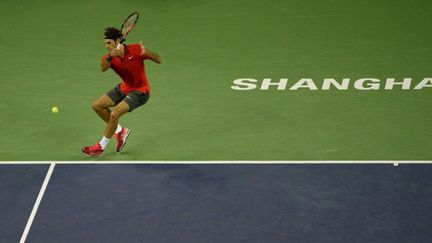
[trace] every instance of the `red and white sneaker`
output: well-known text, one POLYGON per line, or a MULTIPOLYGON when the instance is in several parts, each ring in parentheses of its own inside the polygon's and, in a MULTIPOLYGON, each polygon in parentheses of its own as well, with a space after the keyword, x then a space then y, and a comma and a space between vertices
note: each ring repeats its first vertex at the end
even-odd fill
POLYGON ((121 131, 117 134, 114 134, 114 135, 117 139, 118 142, 116 147, 116 151, 119 152, 122 150, 126 143, 127 139, 131 132, 131 130, 124 127, 123 127, 121 131))
POLYGON ((102 156, 104 151, 101 147, 99 143, 95 144, 97 145, 83 147, 82 150, 83 153, 90 157, 97 156, 102 156))

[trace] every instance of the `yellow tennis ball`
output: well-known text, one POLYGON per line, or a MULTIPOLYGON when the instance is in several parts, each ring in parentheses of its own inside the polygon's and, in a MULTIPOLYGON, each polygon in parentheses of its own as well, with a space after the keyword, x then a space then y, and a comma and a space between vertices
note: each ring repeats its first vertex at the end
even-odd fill
POLYGON ((59 111, 58 107, 52 107, 51 112, 55 114, 57 114, 59 111))

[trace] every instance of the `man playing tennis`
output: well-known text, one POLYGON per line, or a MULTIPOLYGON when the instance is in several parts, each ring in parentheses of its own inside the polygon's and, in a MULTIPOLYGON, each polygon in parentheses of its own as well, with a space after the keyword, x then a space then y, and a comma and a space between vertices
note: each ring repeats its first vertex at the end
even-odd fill
POLYGON ((104 72, 110 68, 114 70, 122 79, 122 83, 106 93, 93 102, 92 107, 97 114, 107 123, 103 137, 99 142, 92 146, 87 146, 82 148, 82 152, 88 156, 101 156, 113 135, 117 138, 116 152, 121 152, 131 131, 130 129, 119 125, 119 120, 122 115, 135 109, 148 101, 150 94, 150 88, 145 69, 144 60, 149 59, 159 64, 161 60, 159 55, 145 48, 142 43, 129 45, 121 44, 122 32, 115 28, 109 27, 105 29, 104 38, 105 46, 109 53, 104 55, 101 61, 101 70, 104 72), (111 111, 109 107, 113 107, 111 111))

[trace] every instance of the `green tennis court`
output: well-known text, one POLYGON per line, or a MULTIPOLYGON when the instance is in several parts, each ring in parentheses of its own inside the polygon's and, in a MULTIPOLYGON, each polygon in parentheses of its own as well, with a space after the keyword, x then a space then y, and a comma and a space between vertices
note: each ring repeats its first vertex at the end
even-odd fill
POLYGON ((128 38, 127 43, 143 42, 145 46, 161 55, 163 64, 145 63, 152 91, 150 100, 146 105, 123 117, 120 123, 133 130, 124 151, 116 153, 112 142, 101 159, 108 160, 432 160, 432 139, 431 76, 432 52, 431 35, 432 2, 424 0, 408 1, 373 0, 355 1, 327 0, 321 1, 270 0, 266 1, 226 0, 197 0, 183 1, 165 0, 89 1, 20 0, 0 2, 0 83, 0 124, 2 135, 0 142, 0 161, 25 160, 82 160, 86 158, 80 151, 83 146, 93 144, 101 138, 105 125, 90 107, 94 100, 121 81, 113 71, 102 73, 99 68, 100 59, 106 52, 103 43, 103 29, 108 26, 120 27, 121 22, 130 12, 139 11, 141 15, 137 26, 128 38), (328 90, 322 88, 326 78, 341 82, 349 78, 348 87, 340 89, 333 83, 328 90), (234 80, 248 79, 241 88, 257 86, 248 90, 236 90, 234 80), (278 89, 281 80, 287 79, 286 89, 278 89), (59 114, 50 113, 53 106, 59 107, 59 114), (267 89, 261 87, 264 82, 271 82, 267 89), (393 79, 394 85, 386 84, 393 79))

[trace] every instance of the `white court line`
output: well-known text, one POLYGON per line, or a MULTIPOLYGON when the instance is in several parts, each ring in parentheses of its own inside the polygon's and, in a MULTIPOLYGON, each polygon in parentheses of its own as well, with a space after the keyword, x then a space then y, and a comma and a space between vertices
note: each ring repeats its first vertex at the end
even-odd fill
POLYGON ((0 165, 5 164, 11 164, 15 165, 26 164, 67 164, 71 165, 86 164, 306 164, 304 165, 311 164, 396 164, 394 163, 403 164, 432 164, 432 160, 325 160, 319 161, 317 160, 303 161, 251 161, 253 160, 247 161, 222 161, 212 160, 210 161, 55 161, 57 162, 49 161, 0 161, 0 165))
POLYGON ((54 170, 55 164, 56 163, 51 163, 42 186, 35 203, 27 223, 20 241, 20 243, 24 243, 30 230, 32 223, 36 214, 41 201, 43 197, 45 191, 49 182, 51 176, 54 170))

